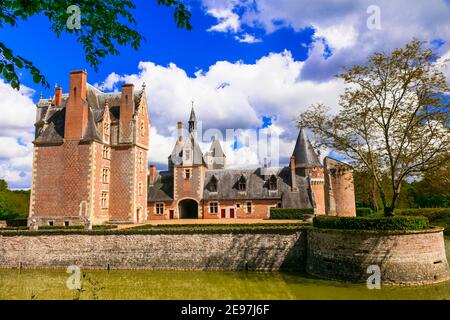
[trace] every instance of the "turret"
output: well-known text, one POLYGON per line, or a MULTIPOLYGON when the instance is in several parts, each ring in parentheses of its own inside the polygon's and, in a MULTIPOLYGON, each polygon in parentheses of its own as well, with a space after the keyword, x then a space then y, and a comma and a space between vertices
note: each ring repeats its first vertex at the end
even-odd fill
POLYGON ((293 153, 295 169, 296 173, 301 176, 309 177, 310 185, 315 204, 315 215, 325 215, 325 204, 324 181, 324 169, 320 161, 318 156, 314 150, 310 141, 308 138, 304 129, 300 127, 300 129, 293 153))

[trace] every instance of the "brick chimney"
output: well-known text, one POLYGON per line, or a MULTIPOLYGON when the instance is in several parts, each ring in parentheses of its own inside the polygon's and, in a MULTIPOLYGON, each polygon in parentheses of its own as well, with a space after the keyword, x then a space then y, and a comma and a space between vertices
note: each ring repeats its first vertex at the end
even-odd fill
POLYGON ((178 135, 178 140, 180 143, 183 139, 183 123, 182 121, 178 121, 177 123, 178 135))
POLYGON ((156 166, 154 165, 150 165, 149 176, 149 185, 154 185, 156 174, 156 166))
POLYGON ((88 115, 88 105, 86 99, 86 89, 87 73, 84 71, 72 71, 70 74, 70 81, 69 98, 65 115, 65 131, 64 138, 67 140, 80 140, 87 125, 88 115))
POLYGON ((295 156, 291 156, 290 161, 291 180, 291 191, 294 192, 298 191, 298 189, 296 181, 295 163, 295 156))
POLYGON ((62 105, 62 89, 61 87, 57 87, 55 88, 54 103, 56 107, 61 107, 62 105))
POLYGON ((120 106, 120 126, 119 143, 131 143, 133 140, 132 123, 134 111, 134 84, 123 84, 122 87, 120 106))

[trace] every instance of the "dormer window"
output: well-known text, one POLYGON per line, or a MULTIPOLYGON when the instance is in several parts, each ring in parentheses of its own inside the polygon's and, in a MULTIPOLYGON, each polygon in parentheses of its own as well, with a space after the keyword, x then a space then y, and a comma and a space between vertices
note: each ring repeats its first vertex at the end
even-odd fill
POLYGON ((246 180, 244 176, 241 176, 238 182, 237 188, 238 186, 238 191, 241 191, 242 192, 246 190, 246 180))
POLYGON ((270 191, 276 191, 277 189, 277 177, 276 179, 275 175, 272 175, 269 179, 268 183, 268 187, 270 191))
POLYGON ((190 160, 191 154, 190 156, 190 151, 192 150, 185 150, 185 160, 190 160))
POLYGON ((216 177, 214 176, 213 175, 209 183, 209 191, 212 192, 217 192, 217 184, 218 182, 216 177))

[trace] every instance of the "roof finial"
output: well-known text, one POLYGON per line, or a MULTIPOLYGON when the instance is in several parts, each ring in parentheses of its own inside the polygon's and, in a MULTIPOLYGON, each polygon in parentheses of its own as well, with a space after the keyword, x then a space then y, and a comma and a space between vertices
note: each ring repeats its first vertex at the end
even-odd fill
POLYGON ((142 84, 142 89, 145 90, 146 86, 145 80, 142 84))
POLYGON ((194 102, 192 99, 192 107, 190 116, 189 121, 189 131, 190 133, 197 130, 197 122, 195 113, 194 108, 194 102))
POLYGON ((104 92, 105 90, 105 83, 103 80, 101 87, 101 91, 104 92))
POLYGON ((53 87, 58 88, 58 86, 57 82, 55 82, 55 86, 53 87))
POLYGON ((41 90, 40 94, 39 99, 43 99, 43 94, 41 90))

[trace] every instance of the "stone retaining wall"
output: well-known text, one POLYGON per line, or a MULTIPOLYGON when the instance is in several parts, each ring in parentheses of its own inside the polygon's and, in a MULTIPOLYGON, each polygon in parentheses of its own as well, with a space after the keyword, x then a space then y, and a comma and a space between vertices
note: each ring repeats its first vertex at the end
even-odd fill
POLYGON ((72 264, 84 268, 156 269, 175 270, 256 270, 267 271, 288 270, 305 271, 312 275, 324 278, 364 283, 371 274, 366 272, 369 265, 376 265, 380 267, 382 284, 426 284, 440 282, 450 278, 450 273, 446 257, 442 230, 434 230, 403 234, 356 231, 328 230, 306 228, 302 230, 282 231, 266 231, 259 233, 235 233, 159 234, 85 235, 0 236, 0 267, 11 268, 17 267, 30 268, 65 268, 72 264))
POLYGON ((367 273, 367 268, 372 265, 379 266, 381 273, 381 280, 383 284, 426 284, 444 281, 450 279, 450 274, 445 251, 443 232, 439 230, 402 234, 384 233, 363 231, 325 230, 315 229, 308 232, 307 239, 307 272, 312 275, 330 279, 346 280, 356 282, 366 282, 368 277, 374 272, 367 273))
POLYGON ((43 268, 65 268, 70 265, 76 265, 82 268, 108 268, 135 269, 169 269, 179 270, 183 269, 200 270, 259 270, 264 271, 287 270, 302 270, 305 264, 306 234, 303 230, 285 233, 235 234, 208 234, 114 235, 73 235, 31 236, 0 236, 0 267, 43 268))

